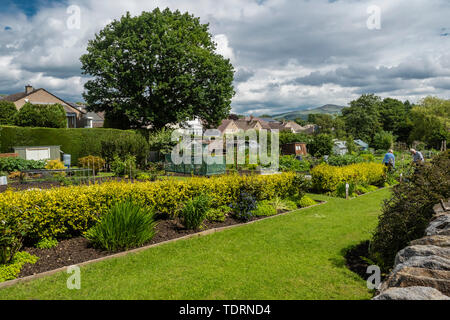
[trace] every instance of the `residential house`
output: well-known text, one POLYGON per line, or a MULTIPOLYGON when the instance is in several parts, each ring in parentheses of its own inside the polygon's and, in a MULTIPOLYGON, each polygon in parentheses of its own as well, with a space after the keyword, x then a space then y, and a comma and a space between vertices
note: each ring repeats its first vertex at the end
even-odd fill
MULTIPOLYGON (((93 127, 94 117, 91 126, 88 113, 77 105, 68 102, 54 95, 45 89, 41 88, 35 89, 30 85, 26 85, 24 91, 4 97, 3 100, 13 102, 18 110, 19 110, 27 103, 38 105, 54 104, 58 104, 62 105, 66 113, 67 121, 67 128, 76 128, 93 127)), ((100 119, 95 119, 97 122, 97 126, 99 126, 100 119)))
POLYGON ((79 104, 68 102, 69 105, 79 110, 84 113, 84 120, 81 124, 80 122, 80 127, 89 128, 102 128, 104 125, 105 117, 105 113, 103 112, 93 112, 87 111, 87 106, 83 104, 79 104))

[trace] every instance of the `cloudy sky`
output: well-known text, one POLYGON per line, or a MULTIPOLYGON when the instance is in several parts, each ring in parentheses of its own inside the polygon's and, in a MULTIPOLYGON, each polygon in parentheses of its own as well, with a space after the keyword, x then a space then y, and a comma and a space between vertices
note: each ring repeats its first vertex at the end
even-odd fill
POLYGON ((210 30, 218 44, 218 52, 230 59, 237 70, 235 78, 236 95, 232 104, 234 112, 251 114, 274 113, 321 106, 328 103, 344 105, 364 93, 375 93, 383 97, 394 97, 415 102, 428 94, 450 99, 450 1, 444 0, 237 0, 0 0, 0 93, 8 94, 22 91, 26 84, 44 88, 61 97, 73 101, 80 101, 86 79, 81 74, 79 58, 85 51, 87 41, 105 25, 129 11, 133 15, 159 7, 187 11, 201 18, 202 23, 210 23, 210 30), (76 12, 71 9, 79 7, 80 19, 77 25, 76 12))

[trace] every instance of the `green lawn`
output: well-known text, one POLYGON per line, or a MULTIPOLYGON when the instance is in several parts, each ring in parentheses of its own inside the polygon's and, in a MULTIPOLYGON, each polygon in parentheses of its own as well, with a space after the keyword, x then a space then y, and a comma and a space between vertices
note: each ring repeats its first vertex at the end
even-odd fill
POLYGON ((317 195, 312 195, 316 199, 328 200, 327 204, 206 236, 170 243, 135 254, 90 265, 81 269, 81 290, 67 290, 66 285, 68 274, 62 273, 0 290, 0 299, 264 299, 367 299, 372 298, 365 282, 344 266, 343 250, 368 238, 376 225, 382 201, 390 194, 386 189, 351 200, 340 199, 317 195))

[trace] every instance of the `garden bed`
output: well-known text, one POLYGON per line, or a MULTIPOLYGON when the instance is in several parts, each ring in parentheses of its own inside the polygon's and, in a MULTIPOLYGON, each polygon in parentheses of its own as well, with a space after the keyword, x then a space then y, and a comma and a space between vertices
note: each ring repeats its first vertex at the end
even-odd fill
MULTIPOLYGON (((94 248, 90 244, 88 240, 82 237, 78 237, 60 241, 56 247, 51 249, 39 249, 32 247, 25 247, 23 251, 27 252, 40 258, 35 264, 25 264, 19 274, 18 279, 39 274, 50 271, 110 256, 118 254, 115 252, 109 252, 94 248)), ((268 217, 264 216, 254 216, 247 222, 243 222, 232 217, 228 217, 222 222, 205 222, 202 230, 190 230, 185 228, 179 219, 171 220, 160 220, 156 228, 157 232, 154 238, 148 243, 141 247, 141 248, 197 234, 210 230, 240 225, 274 217, 294 211, 280 210, 277 215, 268 217)), ((318 206, 326 202, 316 200, 318 206)))

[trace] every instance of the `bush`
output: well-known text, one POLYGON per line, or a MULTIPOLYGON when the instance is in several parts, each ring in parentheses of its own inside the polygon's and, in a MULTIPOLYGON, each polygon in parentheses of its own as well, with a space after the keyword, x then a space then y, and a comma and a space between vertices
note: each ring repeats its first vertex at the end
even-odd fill
POLYGON ((0 125, 13 125, 14 123, 14 118, 17 113, 17 109, 14 103, 9 101, 0 101, 0 125))
POLYGON ((21 249, 24 236, 25 236, 30 228, 30 225, 26 221, 17 219, 11 216, 7 216, 7 217, 0 219, 0 265, 9 263, 13 258, 17 252, 21 249))
POLYGON ((0 158, 0 171, 5 171, 11 173, 11 172, 29 170, 40 170, 45 168, 46 162, 44 161, 27 160, 19 158, 8 157, 6 158, 0 158))
POLYGON ((0 152, 7 153, 11 151, 14 146, 47 146, 60 145, 62 150, 66 153, 71 155, 72 163, 78 163, 79 158, 91 155, 96 156, 101 156, 109 164, 113 159, 114 153, 123 156, 130 154, 135 156, 139 165, 144 165, 148 152, 148 146, 145 138, 140 134, 130 130, 123 130, 99 128, 84 128, 68 129, 40 128, 0 126, 0 152), (106 149, 102 149, 102 142, 108 142, 108 144, 103 146, 106 149), (104 153, 112 156, 106 160, 104 153))
POLYGON ((217 208, 210 208, 207 213, 206 218, 208 221, 213 222, 224 222, 227 216, 231 215, 232 209, 228 206, 221 206, 217 208))
POLYGON ((279 162, 279 166, 281 171, 292 171, 296 172, 301 171, 309 171, 310 167, 310 163, 309 162, 305 160, 301 161, 296 159, 294 155, 288 155, 284 156, 280 156, 279 162))
POLYGON ((17 126, 26 127, 36 127, 59 128, 67 128, 67 122, 66 113, 63 106, 59 104, 47 105, 35 105, 30 103, 26 103, 25 105, 21 107, 19 111, 15 116, 14 122, 17 126))
POLYGON ((208 196, 203 194, 188 201, 184 207, 181 215, 183 219, 183 223, 186 228, 189 229, 195 230, 200 228, 205 220, 207 216, 208 211, 210 208, 210 200, 208 196))
POLYGON ((380 149, 387 150, 393 147, 395 140, 395 138, 392 132, 381 131, 377 133, 376 133, 374 137, 373 142, 372 144, 375 149, 380 149))
POLYGON ((7 216, 17 221, 29 219, 32 226, 29 237, 34 241, 46 237, 56 238, 77 236, 86 231, 103 216, 109 212, 109 208, 115 203, 131 198, 134 202, 146 207, 154 207, 157 214, 162 217, 176 218, 185 203, 200 193, 205 193, 209 195, 213 204, 218 207, 236 202, 241 188, 251 186, 259 201, 273 198, 277 196, 286 197, 290 194, 296 175, 292 173, 285 173, 277 175, 261 176, 250 176, 230 175, 207 178, 197 177, 182 181, 166 180, 151 182, 142 182, 130 183, 115 181, 106 182, 102 184, 73 186, 46 190, 16 191, 8 190, 0 194, 0 222, 7 216))
POLYGON ((85 237, 92 242, 95 247, 105 250, 113 252, 123 251, 144 245, 154 237, 156 224, 153 211, 127 200, 116 204, 112 207, 110 212, 102 218, 100 222, 86 232, 85 237))
POLYGON ((136 179, 142 181, 154 181, 158 180, 158 176, 156 174, 152 173, 141 172, 137 174, 136 179))
POLYGON ((122 176, 127 176, 130 178, 134 178, 134 174, 136 173, 136 160, 135 156, 127 155, 124 160, 117 156, 114 157, 114 161, 111 164, 111 169, 114 174, 119 177, 122 176))
POLYGON ((404 182, 394 187, 392 197, 385 201, 382 214, 379 218, 379 223, 372 239, 370 251, 372 259, 376 261, 379 266, 387 270, 393 265, 394 259, 397 252, 407 246, 410 241, 421 238, 433 215, 432 207, 442 199, 448 199, 450 196, 450 151, 446 151, 433 159, 431 163, 426 163, 425 165, 417 167, 417 171, 406 176, 404 182))
POLYGON ((349 154, 345 154, 347 155, 335 155, 329 156, 328 160, 327 161, 328 164, 334 166, 344 166, 352 164, 361 163, 366 161, 363 157, 355 155, 349 154))
POLYGON ((241 191, 238 197, 236 202, 229 206, 233 209, 233 210, 235 217, 239 220, 245 221, 249 221, 253 216, 253 212, 257 207, 256 200, 254 196, 250 194, 245 191, 241 191))
POLYGON ((90 156, 80 158, 78 161, 79 166, 83 168, 89 168, 95 170, 95 172, 97 172, 104 168, 106 161, 100 157, 90 155, 90 156))
POLYGON ((317 204, 317 202, 309 197, 309 196, 304 195, 298 202, 295 203, 300 207, 303 208, 312 206, 317 204))
POLYGON ((45 166, 45 169, 50 170, 60 170, 65 169, 64 163, 59 160, 49 160, 45 166))
POLYGON ((39 258, 30 254, 27 252, 17 252, 10 263, 2 265, 0 265, 0 283, 6 281, 16 279, 20 272, 22 268, 26 263, 35 264, 39 258))
POLYGON ((253 211, 253 215, 256 216, 272 216, 277 214, 277 210, 275 208, 268 200, 265 200, 257 203, 257 208, 253 211))
POLYGON ((326 155, 330 155, 332 152, 333 147, 333 143, 332 136, 331 136, 327 134, 319 134, 314 137, 312 142, 308 145, 308 149, 311 154, 315 157, 321 157, 326 155))
POLYGON ((58 242, 56 239, 50 238, 43 238, 37 243, 35 247, 39 249, 50 249, 58 246, 58 242))
POLYGON ((341 183, 348 183, 368 185, 383 185, 386 179, 385 166, 378 163, 359 163, 341 167, 332 166, 325 164, 321 164, 317 166, 311 171, 313 188, 319 192, 334 192, 341 183))

